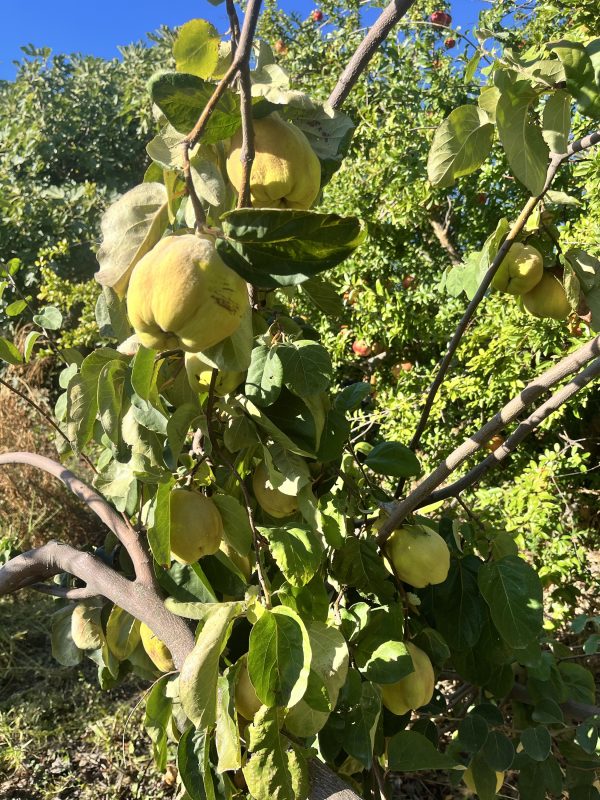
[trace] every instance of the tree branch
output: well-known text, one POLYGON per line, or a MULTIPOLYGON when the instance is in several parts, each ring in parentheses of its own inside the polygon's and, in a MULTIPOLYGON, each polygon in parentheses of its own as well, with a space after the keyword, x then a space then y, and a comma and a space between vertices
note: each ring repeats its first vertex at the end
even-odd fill
POLYGON ((61 480, 73 494, 85 503, 117 537, 126 549, 132 560, 138 580, 143 584, 155 587, 156 583, 152 567, 152 561, 138 533, 110 505, 104 498, 84 483, 73 473, 61 464, 41 455, 25 452, 13 452, 0 455, 0 465, 7 464, 26 464, 42 470, 61 480))
POLYGON ((430 503, 456 496, 474 484, 479 482, 488 470, 497 466, 515 451, 518 445, 549 416, 581 389, 600 375, 600 359, 596 359, 591 365, 558 391, 527 418, 523 420, 505 442, 464 476, 450 485, 430 495, 426 502, 430 503))
POLYGON ((194 636, 182 617, 178 617, 167 610, 160 596, 153 587, 130 581, 92 554, 81 552, 69 545, 51 541, 39 548, 28 551, 8 561, 0 570, 0 595, 12 593, 39 581, 63 572, 73 575, 84 582, 88 591, 103 596, 149 626, 159 639, 164 642, 171 652, 175 665, 180 668, 185 658, 194 647, 194 636))
POLYGON ((444 226, 437 220, 432 217, 429 221, 435 235, 443 249, 447 252, 453 264, 453 265, 461 264, 461 259, 457 251, 449 237, 446 227, 444 226))
POLYGON ((358 80, 361 74, 378 48, 398 21, 402 18, 413 4, 415 0, 392 0, 383 11, 359 46, 347 65, 330 95, 328 101, 332 108, 337 109, 341 106, 358 80))
MULTIPOLYGON (((409 446, 413 450, 418 447, 429 417, 437 392, 443 381, 462 338, 477 308, 488 290, 493 278, 513 243, 521 232, 532 212, 548 190, 562 163, 571 156, 600 142, 600 130, 572 143, 565 154, 552 153, 544 186, 540 194, 529 199, 498 251, 483 279, 476 293, 470 302, 450 341, 446 352, 439 366, 438 372, 430 388, 414 435, 409 446)), ((395 494, 399 497, 400 488, 395 494)))
POLYGON ((574 373, 600 354, 600 334, 563 359, 533 381, 505 406, 477 432, 458 447, 403 500, 398 503, 390 516, 381 527, 378 536, 378 543, 381 547, 394 529, 398 527, 407 516, 426 501, 432 500, 432 494, 437 487, 468 458, 472 455, 496 433, 507 424, 516 419, 526 407, 530 405, 547 390, 565 377, 574 373))

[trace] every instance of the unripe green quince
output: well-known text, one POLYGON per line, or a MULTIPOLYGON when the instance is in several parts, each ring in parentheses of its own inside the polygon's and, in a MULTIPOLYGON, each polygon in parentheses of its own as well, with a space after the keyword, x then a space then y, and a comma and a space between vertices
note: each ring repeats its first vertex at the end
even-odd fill
POLYGON ((255 715, 262 705, 250 680, 247 665, 247 655, 243 655, 239 660, 240 666, 237 677, 234 696, 235 698, 235 706, 238 713, 247 720, 252 721, 255 715))
POLYGON ((533 289, 541 280, 544 273, 542 256, 536 248, 516 241, 510 248, 507 254, 501 263, 492 281, 492 287, 500 291, 515 295, 522 295, 533 289))
POLYGON ((215 249, 214 237, 207 235, 184 234, 165 237, 136 264, 131 276, 127 294, 128 315, 141 343, 146 347, 162 350, 180 348, 190 352, 196 352, 211 347, 229 336, 237 329, 248 306, 247 285, 238 275, 226 266, 215 249))
POLYGON ((265 463, 261 462, 254 472, 252 480, 253 491, 258 502, 262 509, 275 518, 283 518, 289 516, 298 510, 298 502, 295 496, 285 494, 277 489, 270 486, 269 474, 265 463))
POLYGON ((546 271, 541 280, 534 288, 522 297, 523 305, 526 310, 534 316, 541 318, 547 317, 558 320, 565 319, 569 315, 571 308, 564 288, 560 280, 550 272, 546 271))
MULTIPOLYGON (((473 775, 472 770, 469 766, 463 773, 462 777, 467 787, 472 793, 476 793, 475 781, 473 775)), ((499 792, 504 782, 504 772, 496 771, 496 793, 499 792)))
POLYGON ((176 487, 170 494, 170 539, 172 556, 179 562, 185 564, 194 563, 204 556, 216 553, 219 549, 223 533, 223 525, 220 513, 214 502, 209 498, 198 492, 176 487))
MULTIPOLYGON (((188 377, 189 384, 194 391, 199 392, 208 392, 212 376, 212 367, 201 359, 200 354, 194 353, 185 353, 185 367, 188 377)), ((223 396, 232 392, 238 387, 244 378, 245 372, 223 371, 219 371, 217 377, 215 384, 215 393, 219 396, 223 396)))
POLYGON ((406 525, 392 532, 385 548, 399 578, 405 582, 416 588, 423 588, 430 584, 439 584, 446 580, 450 565, 450 552, 444 539, 435 531, 423 525, 406 525))
POLYGON ((103 633, 100 621, 101 608, 97 607, 91 607, 83 603, 79 603, 74 607, 71 619, 71 637, 75 646, 82 650, 92 650, 101 647, 104 639, 103 633))
POLYGON ((433 695, 435 683, 434 671, 430 660, 426 653, 411 642, 406 642, 406 647, 413 661, 414 671, 397 682, 390 684, 381 684, 382 698, 383 703, 391 712, 400 716, 411 710, 416 709, 429 703, 433 695))
POLYGON ((151 660, 161 672, 172 672, 175 668, 170 651, 167 647, 153 632, 143 621, 140 626, 140 633, 141 641, 145 651, 151 660))
MULTIPOLYGON (((299 128, 281 118, 276 112, 261 119, 253 120, 255 157, 251 168, 250 183, 251 202, 254 207, 270 208, 307 209, 311 207, 319 194, 321 177, 320 163, 305 135, 299 128)), ((233 136, 226 167, 229 179, 239 194, 241 188, 243 171, 241 159, 242 135, 241 130, 233 136)))

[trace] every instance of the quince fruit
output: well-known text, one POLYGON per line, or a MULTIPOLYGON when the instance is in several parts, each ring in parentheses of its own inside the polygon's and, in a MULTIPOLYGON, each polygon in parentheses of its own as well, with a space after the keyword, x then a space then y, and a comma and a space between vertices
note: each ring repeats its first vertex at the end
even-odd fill
POLYGON ((216 553, 219 549, 223 533, 223 525, 220 513, 214 502, 209 498, 197 492, 181 488, 175 488, 170 494, 170 534, 172 555, 179 563, 188 564, 194 563, 204 556, 216 553))
POLYGON ((438 584, 444 582, 448 575, 450 564, 450 552, 444 539, 435 531, 423 525, 407 525, 393 531, 387 542, 387 554, 401 580, 416 588, 423 588, 430 584, 438 584))
MULTIPOLYGON (((463 773, 462 777, 467 787, 472 793, 476 793, 475 781, 473 775, 472 770, 469 766, 463 773)), ((504 772, 496 771, 496 793, 499 792, 504 782, 504 772)))
POLYGON ((71 618, 71 637, 75 646, 82 650, 92 650, 101 648, 104 638, 100 620, 101 610, 99 607, 92 607, 82 603, 78 603, 73 610, 71 618))
MULTIPOLYGON (((320 190, 321 172, 320 163, 305 135, 299 128, 281 118, 276 112, 266 117, 253 121, 255 156, 251 169, 250 188, 252 206, 261 208, 308 209, 314 204, 320 190)), ((241 130, 233 137, 226 166, 229 179, 239 194, 241 188, 243 171, 241 158, 242 135, 241 130)))
POLYGON ((170 651, 167 647, 153 632, 143 621, 140 626, 140 635, 142 644, 145 651, 156 667, 162 672, 172 672, 175 668, 170 651))
MULTIPOLYGON (((201 359, 201 354, 193 353, 185 353, 185 367, 187 374, 189 383, 192 389, 197 392, 208 392, 210 385, 212 374, 212 367, 201 359)), ((225 371, 219 371, 217 377, 215 384, 215 393, 219 396, 223 396, 232 392, 238 387, 244 378, 245 372, 225 371)))
POLYGON ((238 672, 234 695, 236 711, 245 719, 251 721, 262 705, 250 680, 247 665, 247 654, 239 658, 240 667, 238 672))
POLYGON ((564 288, 560 280, 550 272, 545 272, 540 282, 530 291, 522 296, 523 307, 532 315, 541 318, 547 317, 558 320, 566 319, 571 310, 564 288))
POLYGON ((492 281, 492 286, 499 291, 515 295, 522 295, 532 290, 541 280, 544 272, 542 256, 536 248, 516 241, 510 248, 506 256, 501 263, 492 281))
POLYGON ((271 486, 268 471, 265 463, 261 462, 253 474, 252 483, 254 494, 261 508, 271 516, 275 518, 284 518, 296 512, 298 508, 298 502, 296 496, 288 495, 271 486))
POLYGON ((433 695, 435 680, 432 664, 427 654, 411 642, 406 642, 406 646, 413 662, 414 671, 397 682, 390 684, 380 684, 383 704, 393 713, 400 716, 411 710, 416 709, 429 703, 433 695))
POLYGON ((237 329, 248 306, 247 288, 243 279, 225 265, 216 250, 213 236, 184 234, 165 237, 137 263, 132 273, 127 294, 128 315, 141 343, 146 347, 161 350, 180 348, 190 352, 203 350, 216 344, 229 336, 237 329))

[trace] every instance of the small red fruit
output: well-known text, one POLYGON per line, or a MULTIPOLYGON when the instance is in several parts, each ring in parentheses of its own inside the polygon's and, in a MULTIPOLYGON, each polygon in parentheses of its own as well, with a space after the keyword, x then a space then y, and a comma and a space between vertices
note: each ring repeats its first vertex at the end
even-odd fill
POLYGON ((444 42, 444 46, 448 49, 454 48, 456 44, 456 40, 452 37, 448 37, 444 42))
POLYGON ((413 368, 413 364, 410 362, 400 362, 391 366, 391 372, 395 379, 398 380, 403 372, 410 372, 413 368))
POLYGON ((402 286, 406 291, 414 286, 416 280, 414 275, 408 275, 403 278, 402 282, 402 286))
POLYGON ((321 22, 323 18, 323 14, 322 10, 318 9, 314 9, 316 10, 313 10, 311 16, 313 21, 316 22, 321 22))
POLYGON ((352 349, 355 354, 359 356, 364 358, 368 357, 372 354, 372 350, 371 346, 367 344, 364 340, 355 340, 352 345, 352 349))
POLYGON ((503 445, 505 440, 501 435, 497 434, 492 437, 485 445, 486 448, 490 453, 493 452, 503 445))
POLYGON ((450 15, 444 11, 434 11, 430 17, 430 21, 435 25, 447 27, 451 24, 452 19, 450 15))
POLYGON ((274 44, 274 48, 277 53, 281 55, 286 55, 288 51, 287 45, 285 43, 282 39, 278 39, 274 44))

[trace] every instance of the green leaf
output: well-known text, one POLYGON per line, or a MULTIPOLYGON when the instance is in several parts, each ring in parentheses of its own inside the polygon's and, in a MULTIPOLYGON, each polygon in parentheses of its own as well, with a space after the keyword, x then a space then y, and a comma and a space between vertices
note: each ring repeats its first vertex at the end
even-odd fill
POLYGON ((485 161, 491 149, 494 128, 485 112, 475 105, 465 105, 454 109, 436 130, 429 153, 427 167, 428 178, 432 185, 442 188, 450 187, 458 177, 472 173, 485 161))
POLYGON ((250 366, 253 344, 252 313, 249 306, 242 317, 240 324, 233 334, 212 347, 200 352, 202 360, 211 366, 220 370, 238 372, 246 370, 250 366))
POLYGON ((148 531, 148 542, 155 561, 161 566, 168 569, 171 562, 170 531, 170 497, 173 486, 173 480, 158 484, 156 492, 151 501, 149 518, 147 523, 148 531))
POLYGON ((478 752, 485 744, 488 734, 489 729, 486 720, 482 717, 475 713, 470 713, 458 724, 458 736, 461 747, 470 753, 478 752))
POLYGON ((600 118, 600 86, 590 54, 583 43, 565 40, 547 45, 556 52, 565 70, 567 89, 577 102, 579 110, 582 114, 596 119, 600 118))
POLYGON ((529 757, 536 761, 544 761, 549 756, 552 746, 552 740, 548 731, 545 727, 538 726, 525 729, 521 734, 521 742, 525 751, 529 757))
POLYGON ((220 38, 215 28, 207 21, 200 19, 192 19, 179 28, 173 47, 173 53, 178 71, 192 74, 204 79, 209 78, 217 67, 219 51, 220 38))
POLYGON ((61 312, 56 308, 52 306, 44 307, 41 312, 33 316, 33 322, 39 326, 47 330, 57 330, 61 327, 63 319, 61 312))
POLYGON ((255 624, 250 635, 248 662, 248 668, 251 681, 261 702, 267 706, 293 706, 303 697, 307 687, 311 658, 311 650, 309 638, 304 624, 298 615, 288 607, 279 606, 271 610, 266 610, 255 624))
POLYGON ((436 627, 446 640, 452 650, 466 650, 473 647, 480 637, 484 623, 486 610, 478 589, 477 576, 481 563, 474 555, 459 559, 452 559, 447 580, 431 589, 436 627))
POLYGON ((102 244, 97 254, 100 269, 94 276, 98 283, 112 288, 119 297, 124 297, 132 270, 137 263, 161 238, 168 225, 168 206, 165 186, 160 183, 143 183, 127 192, 108 208, 101 221, 102 244))
POLYGON ((343 585, 353 586, 367 595, 371 594, 384 597, 393 591, 391 584, 388 580, 389 576, 382 559, 378 552, 375 541, 351 538, 346 540, 343 548, 335 552, 332 565, 333 576, 343 585))
POLYGON ((244 392, 249 399, 260 406, 269 406, 277 400, 283 384, 283 367, 279 357, 279 347, 270 347, 261 345, 252 349, 251 360, 248 370, 244 392))
POLYGON ((470 83, 473 79, 477 70, 482 54, 477 48, 475 52, 471 57, 468 62, 465 68, 463 79, 464 83, 466 84, 470 83))
POLYGON ((511 766, 515 756, 515 749, 510 739, 505 735, 497 731, 490 731, 484 744, 480 751, 481 755, 492 769, 496 771, 507 771, 511 766))
POLYGON ((168 418, 166 429, 170 461, 169 465, 173 470, 177 469, 178 460, 190 429, 195 420, 199 418, 200 414, 198 405, 190 403, 186 403, 177 407, 173 413, 168 418))
POLYGON ((246 509, 242 505, 234 496, 216 493, 211 498, 219 510, 223 523, 225 541, 239 553, 243 556, 248 555, 251 549, 253 539, 246 509))
POLYGON ((322 279, 316 278, 312 278, 301 284, 301 289, 315 306, 329 318, 336 319, 343 315, 344 311, 344 305, 341 297, 334 287, 322 279))
POLYGON ((414 665, 403 640, 404 618, 402 608, 394 603, 390 605, 372 609, 368 612, 367 621, 356 637, 354 644, 354 658, 356 666, 366 678, 377 683, 387 684, 396 682, 414 671, 414 665))
POLYGON ((68 439, 75 444, 79 450, 83 449, 92 436, 96 415, 98 410, 97 395, 98 374, 87 375, 83 373, 74 375, 69 382, 67 390, 67 409, 66 414, 68 439))
POLYGON ((357 703, 351 706, 344 714, 345 721, 344 736, 344 748, 349 755, 361 762, 366 769, 370 769, 372 765, 376 731, 382 708, 380 690, 372 683, 366 681, 361 683, 361 693, 357 703))
POLYGON ((390 769, 397 770, 401 772, 410 772, 426 770, 450 769, 456 766, 456 762, 449 756, 439 752, 431 742, 422 734, 412 731, 401 731, 391 738, 388 745, 388 765, 390 769))
POLYGON ((269 549, 275 561, 289 583, 295 586, 302 586, 309 582, 320 566, 323 556, 323 547, 316 533, 307 527, 289 526, 283 527, 260 528, 260 532, 266 537, 269 543, 269 549))
POLYGON ((117 293, 107 286, 103 286, 95 307, 95 315, 97 324, 101 335, 105 337, 115 339, 119 342, 123 342, 131 335, 132 331, 127 317, 125 300, 120 298, 117 293))
POLYGON ((527 81, 519 81, 502 91, 497 108, 497 119, 498 133, 514 175, 535 196, 540 195, 545 183, 549 154, 549 149, 542 136, 541 129, 538 124, 530 121, 531 107, 537 103, 539 97, 527 81))
POLYGON ((283 379, 287 387, 296 394, 300 396, 315 394, 325 391, 329 386, 332 376, 332 364, 330 355, 322 345, 310 340, 299 340, 289 344, 282 345, 277 348, 277 355, 283 367, 283 379))
POLYGON ((368 454, 364 464, 378 474, 395 477, 409 477, 419 475, 421 467, 417 457, 409 448, 398 442, 383 442, 374 446, 368 454))
POLYGON ((16 365, 22 363, 22 358, 21 354, 15 345, 10 341, 0 337, 0 359, 12 365, 16 365))
POLYGON ((480 570, 478 580, 481 593, 489 607, 493 621, 501 636, 511 647, 518 648, 526 647, 541 632, 543 620, 542 589, 541 581, 535 570, 519 557, 510 555, 496 561, 483 565, 480 570))
POLYGON ((156 352, 141 345, 140 346, 132 362, 131 384, 134 391, 144 400, 149 401, 150 399, 155 376, 155 360, 156 352))
POLYGON ((343 218, 334 214, 322 214, 310 211, 267 209, 242 209, 227 213, 222 218, 223 230, 226 238, 217 240, 217 249, 225 262, 246 280, 264 288, 295 285, 339 264, 353 253, 366 237, 366 232, 356 217, 343 218))
POLYGON ((335 398, 335 407, 342 411, 353 411, 359 408, 364 399, 369 396, 372 388, 368 383, 362 381, 345 387, 335 398))
POLYGON ((248 748, 251 755, 243 770, 250 794, 256 800, 301 800, 309 796, 310 788, 308 765, 300 748, 280 733, 280 719, 276 709, 261 708, 255 716, 254 721, 248 728, 248 748))
POLYGON ((179 741, 177 752, 177 768, 182 783, 186 791, 185 798, 191 800, 217 800, 209 757, 210 749, 210 734, 204 730, 199 730, 192 726, 185 731, 179 741))
POLYGON ((237 670, 233 669, 228 669, 226 674, 218 678, 217 691, 217 713, 215 737, 218 756, 217 768, 219 772, 239 769, 242 765, 240 741, 238 729, 236 722, 236 715, 234 701, 234 683, 237 670))
POLYGON ((83 656, 82 652, 74 643, 72 637, 72 621, 73 607, 70 605, 56 611, 52 616, 51 633, 51 644, 52 656, 61 664, 68 667, 73 666, 77 666, 82 660, 83 656))
POLYGON ((221 654, 227 642, 234 618, 241 613, 242 604, 215 604, 215 610, 206 621, 196 641, 195 647, 185 660, 180 673, 180 696, 183 709, 193 725, 201 729, 213 726, 216 720, 217 696, 217 681, 219 674, 219 663, 221 654))
MULTIPOLYGON (((179 132, 187 135, 193 128, 214 91, 215 86, 194 75, 175 72, 159 72, 150 79, 148 86, 153 101, 164 114, 170 124, 179 132)), ((239 106, 239 96, 228 90, 221 97, 202 134, 204 144, 212 144, 231 137, 241 125, 239 106)))
POLYGON ((111 652, 121 661, 127 659, 135 649, 140 641, 140 622, 125 610, 115 605, 110 613, 106 627, 106 641, 111 652))
POLYGON ((118 448, 121 438, 121 423, 123 400, 123 394, 127 370, 125 364, 117 359, 107 363, 100 372, 98 379, 98 388, 97 401, 99 417, 102 428, 112 443, 118 448))
POLYGON ((168 750, 168 725, 171 718, 173 701, 166 691, 170 681, 167 676, 162 676, 151 688, 146 700, 144 726, 152 742, 154 761, 158 772, 164 772, 167 766, 168 750))
POLYGON ((18 315, 27 308, 28 304, 27 300, 23 299, 18 299, 7 305, 5 311, 8 317, 14 317, 18 315))
POLYGON ((269 434, 273 440, 285 448, 296 454, 307 457, 314 457, 314 451, 305 448, 298 444, 285 433, 264 414, 260 411, 258 407, 247 398, 243 396, 238 396, 237 401, 255 423, 269 434))
POLYGON ((568 93, 558 90, 551 95, 544 106, 542 136, 552 152, 562 154, 567 152, 569 135, 571 124, 571 99, 568 93))
POLYGON ((478 797, 482 800, 494 800, 496 797, 496 789, 497 777, 494 771, 482 756, 478 754, 471 761, 469 765, 477 792, 478 797))

